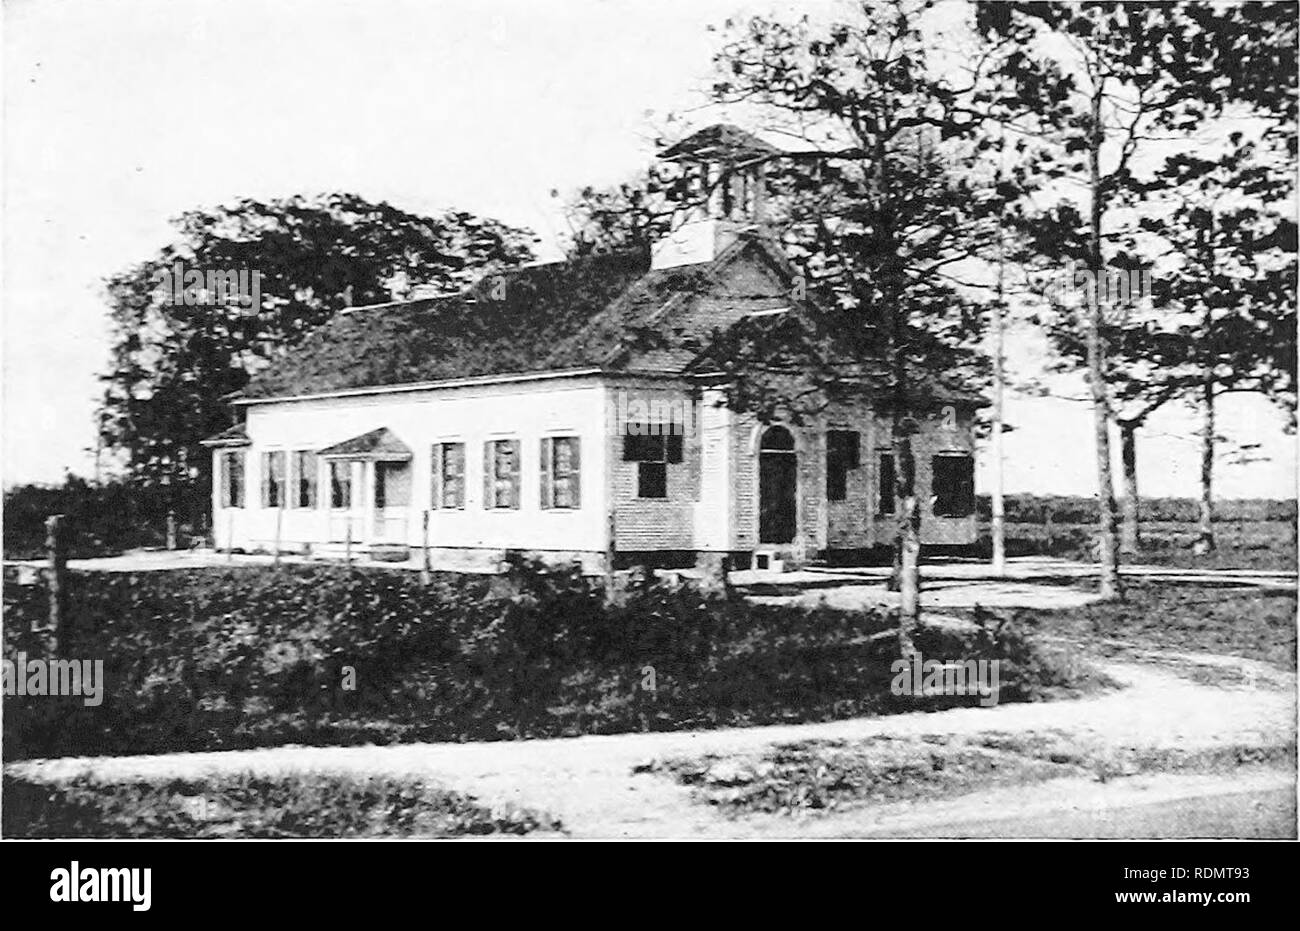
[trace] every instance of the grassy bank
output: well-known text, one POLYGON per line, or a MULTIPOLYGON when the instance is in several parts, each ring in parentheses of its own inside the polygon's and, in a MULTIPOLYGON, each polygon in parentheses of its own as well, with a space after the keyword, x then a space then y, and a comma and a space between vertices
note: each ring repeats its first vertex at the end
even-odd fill
MULTIPOLYGON (((72 633, 61 640, 61 656, 103 661, 106 686, 102 704, 87 708, 80 697, 5 696, 5 758, 226 749, 294 743, 319 745, 501 739, 815 721, 912 709, 908 699, 891 694, 894 620, 888 612, 768 605, 645 581, 610 605, 597 585, 572 572, 547 572, 523 565, 504 577, 439 576, 425 586, 414 573, 329 566, 287 566, 125 574, 72 573, 67 610, 72 633)), ((915 638, 922 655, 953 660, 998 659, 1002 665, 1002 701, 1030 701, 1076 683, 1080 670, 1039 649, 1021 625, 990 617, 978 627, 924 627, 915 638)), ((43 656, 43 639, 28 628, 46 609, 42 586, 6 588, 5 656, 43 656)), ((975 697, 950 696, 934 706, 978 701, 975 697)))
POLYGON ((1264 661, 1292 671, 1296 668, 1296 591, 1197 584, 1128 580, 1125 584, 1125 600, 1047 611, 1019 612, 1016 617, 1022 623, 1052 636, 1069 638, 1087 649, 1106 649, 1107 644, 1126 645, 1137 650, 1217 653, 1264 661))
POLYGON ((4 775, 2 835, 8 838, 122 838, 310 838, 333 837, 452 837, 556 831, 562 826, 552 818, 525 809, 489 809, 463 795, 415 780, 311 774, 273 778, 248 775, 214 776, 201 780, 141 780, 114 782, 84 776, 56 786, 4 775))

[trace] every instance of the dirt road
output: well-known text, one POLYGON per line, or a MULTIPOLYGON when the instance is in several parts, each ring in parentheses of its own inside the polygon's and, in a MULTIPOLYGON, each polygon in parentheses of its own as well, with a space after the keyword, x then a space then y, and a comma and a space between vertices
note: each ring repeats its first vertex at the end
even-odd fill
POLYGON ((754 755, 781 744, 813 740, 856 740, 884 736, 918 739, 935 735, 962 738, 989 733, 1030 735, 1048 733, 1104 754, 1172 748, 1188 753, 1245 747, 1265 751, 1294 746, 1296 675, 1265 664, 1232 657, 1204 656, 1218 671, 1212 683, 1198 681, 1172 667, 1146 663, 1106 663, 1102 669, 1125 687, 1086 699, 855 719, 836 722, 709 731, 596 736, 548 740, 337 748, 285 747, 255 750, 139 757, 77 758, 25 762, 5 768, 35 779, 56 780, 87 771, 104 778, 198 776, 206 772, 254 771, 265 774, 305 771, 416 775, 473 795, 487 804, 508 803, 544 810, 560 818, 570 835, 598 837, 860 836, 965 836, 1002 831, 1018 836, 1180 836, 1229 831, 1235 836, 1295 836, 1295 770, 1276 766, 1215 773, 1118 775, 1107 780, 1068 778, 923 802, 866 805, 793 817, 763 814, 727 816, 663 773, 635 772, 653 760, 706 755, 754 755))

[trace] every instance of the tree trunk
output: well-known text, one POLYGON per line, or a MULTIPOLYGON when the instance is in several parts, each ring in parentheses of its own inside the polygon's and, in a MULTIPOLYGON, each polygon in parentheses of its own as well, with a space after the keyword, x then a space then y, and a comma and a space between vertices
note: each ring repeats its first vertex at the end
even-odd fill
MULTIPOLYGON (((1201 493, 1199 505, 1198 535, 1192 550, 1198 555, 1206 555, 1215 549, 1213 526, 1212 480, 1215 445, 1215 370, 1217 359, 1212 353, 1213 309, 1207 301, 1203 311, 1203 346, 1208 355, 1204 363, 1202 390, 1203 421, 1201 459, 1201 493)), ((1202 228, 1199 232, 1201 259, 1204 267, 1211 270, 1214 266, 1214 255, 1210 229, 1202 228)))
POLYGON ((1091 102, 1091 126, 1089 150, 1091 204, 1090 209, 1089 260, 1094 284, 1087 295, 1088 307, 1086 340, 1087 346, 1088 376, 1094 413, 1099 513, 1098 530, 1099 594, 1103 600, 1122 597, 1118 565, 1118 520, 1112 471, 1109 429, 1110 417, 1106 380, 1105 349, 1102 338, 1103 314, 1099 291, 1104 274, 1101 245, 1101 216, 1100 150, 1103 137, 1101 118, 1102 86, 1098 78, 1091 102))
POLYGON ((1121 540, 1121 552, 1128 555, 1137 555, 1141 548, 1140 531, 1139 500, 1137 477, 1136 426, 1132 421, 1120 421, 1123 498, 1121 540))
POLYGON ((45 523, 46 533, 47 566, 48 626, 50 633, 50 648, 52 653, 58 653, 61 648, 66 651, 71 640, 71 632, 67 617, 67 530, 64 514, 47 516, 45 523))
POLYGON ((1213 551, 1216 547, 1213 529, 1213 510, 1212 483, 1215 446, 1215 402, 1212 378, 1207 377, 1203 390, 1203 420, 1201 459, 1201 492, 1199 506, 1198 536, 1193 549, 1196 554, 1205 555, 1213 551))
POLYGON ((898 645, 900 656, 907 657, 915 653, 912 635, 920 619, 920 578, 919 565, 921 545, 920 540, 921 515, 915 487, 915 461, 911 432, 896 413, 894 439, 897 461, 897 495, 899 503, 899 532, 896 558, 899 576, 900 608, 898 645))

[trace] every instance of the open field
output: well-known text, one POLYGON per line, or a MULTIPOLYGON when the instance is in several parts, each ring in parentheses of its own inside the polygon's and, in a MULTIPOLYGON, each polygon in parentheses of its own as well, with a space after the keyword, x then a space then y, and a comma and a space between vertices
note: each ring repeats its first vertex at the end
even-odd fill
MULTIPOLYGON (((1142 550, 1137 557, 1124 556, 1122 561, 1187 568, 1214 569, 1230 568, 1295 570, 1297 564, 1295 526, 1289 521, 1220 520, 1216 524, 1216 549, 1209 554, 1197 555, 1191 550, 1198 533, 1195 523, 1160 521, 1145 522, 1142 527, 1142 550)), ((1089 560, 1093 559, 1096 524, 1075 523, 1007 522, 1007 553, 1012 556, 1039 555, 1089 560)), ((981 530, 982 549, 989 550, 988 528, 986 524, 981 530)))

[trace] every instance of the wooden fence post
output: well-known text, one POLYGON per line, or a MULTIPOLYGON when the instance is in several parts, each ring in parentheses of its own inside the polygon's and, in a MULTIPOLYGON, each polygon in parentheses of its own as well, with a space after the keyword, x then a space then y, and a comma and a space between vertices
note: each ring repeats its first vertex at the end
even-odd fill
POLYGON ((421 574, 421 580, 423 584, 428 585, 431 581, 431 569, 429 545, 429 531, 430 513, 428 509, 422 510, 422 544, 423 562, 421 574))
POLYGON ((227 546, 226 548, 227 562, 233 562, 234 538, 234 509, 228 510, 227 531, 227 546))
POLYGON ((281 547, 282 527, 283 507, 276 507, 276 514, 274 544, 273 566, 279 567, 281 559, 281 547))
POLYGON ((346 527, 345 561, 349 567, 352 563, 352 547, 353 543, 352 528, 352 520, 350 515, 345 517, 346 527))
POLYGON ((177 523, 174 508, 169 507, 166 516, 166 549, 170 551, 176 550, 177 546, 177 523))
POLYGON ((613 601, 615 597, 615 566, 617 550, 616 539, 616 522, 615 511, 611 508, 608 513, 607 522, 607 537, 604 572, 605 578, 605 598, 607 603, 613 601))
POLYGON ((48 560, 47 586, 48 596, 48 620, 52 635, 53 648, 57 651, 60 640, 67 642, 71 634, 66 625, 66 533, 64 514, 48 516, 45 523, 46 531, 46 545, 48 560))

